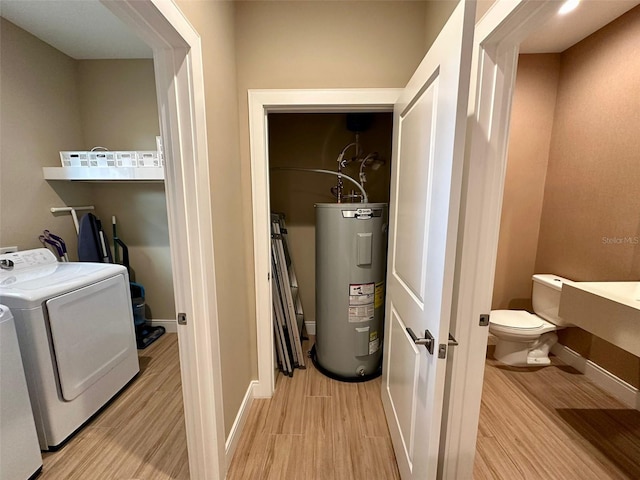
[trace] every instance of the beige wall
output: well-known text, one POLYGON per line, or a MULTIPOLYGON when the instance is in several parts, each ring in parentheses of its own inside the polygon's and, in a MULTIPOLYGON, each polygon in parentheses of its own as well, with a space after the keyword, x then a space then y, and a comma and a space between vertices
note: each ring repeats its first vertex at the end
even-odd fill
POLYGON ((535 265, 546 175, 560 69, 560 54, 542 54, 538 55, 520 55, 519 60, 512 109, 512 118, 510 128, 507 165, 492 305, 492 309, 531 309, 531 277, 535 272, 535 265))
MULTIPOLYGON (((427 49, 432 45, 440 31, 458 4, 460 0, 426 0, 425 33, 425 48, 427 49)), ((476 24, 486 12, 495 2, 495 0, 476 0, 476 24)))
MULTIPOLYGON (((545 192, 536 265, 536 271, 550 271, 578 281, 601 280, 638 280, 640 273, 640 223, 637 216, 640 211, 640 162, 637 155, 640 150, 640 44, 637 37, 640 26, 640 7, 637 7, 562 54, 561 71, 545 192)), ((560 335, 562 342, 635 386, 640 386, 640 359, 577 329, 569 329, 560 335)))
POLYGON ((91 203, 91 193, 88 184, 78 185, 65 182, 48 182, 43 179, 41 166, 60 165, 59 151, 82 144, 82 132, 76 83, 77 64, 74 60, 49 46, 6 20, 0 18, 0 118, 0 246, 17 245, 21 250, 42 247, 37 237, 46 228, 66 239, 72 259, 77 249, 76 233, 69 214, 54 216, 49 212, 49 207, 91 203))
POLYGON ((640 28, 640 8, 636 8, 613 23, 563 53, 561 79, 559 87, 554 130, 552 139, 540 237, 537 268, 555 267, 574 280, 637 280, 640 270, 640 249, 633 243, 608 243, 606 239, 640 236, 640 225, 636 212, 640 211, 638 188, 640 184, 640 163, 637 158, 640 147, 640 70, 638 32, 640 28))
POLYGON ((476 23, 477 23, 493 5, 497 0, 476 0, 476 23))
POLYGON ((165 190, 163 182, 151 183, 128 182, 115 184, 103 183, 92 185, 93 203, 96 207, 96 215, 102 220, 104 229, 109 239, 112 239, 111 217, 116 215, 118 236, 128 246, 131 266, 131 280, 142 284, 145 289, 147 310, 146 315, 148 319, 163 320, 175 320, 176 314, 171 263, 165 190))
POLYGON ((435 40, 444 25, 457 6, 459 0, 449 0, 445 1, 439 0, 427 0, 426 5, 425 28, 424 32, 425 44, 425 53, 435 40))
MULTIPOLYGON (((540 122, 547 116, 557 69, 552 55, 521 56, 512 119, 509 157, 494 296, 494 308, 520 308, 530 306, 530 273, 554 273, 578 281, 613 280, 638 280, 640 269, 640 252, 637 240, 640 236, 640 224, 636 218, 640 207, 640 166, 637 153, 640 149, 640 116, 637 109, 640 104, 640 67, 637 34, 640 24, 640 6, 636 8, 560 55, 560 70, 550 142, 548 138, 549 126, 540 122), (546 178, 541 177, 545 144, 549 145, 546 178), (545 82, 547 86, 546 95, 524 102, 523 93, 542 95, 545 82), (536 218, 540 219, 537 246, 535 250, 528 237, 536 237, 536 218), (543 187, 544 192, 541 212, 539 192, 543 187), (536 64, 546 70, 537 72, 531 68, 536 64), (525 71, 530 89, 524 89, 525 71)), ((560 342, 635 386, 640 386, 640 359, 578 328, 560 331, 560 342)))
MULTIPOLYGON (((252 299, 254 294, 251 183, 249 144, 247 90, 261 88, 338 88, 401 87, 405 85, 425 53, 425 2, 403 1, 360 2, 356 1, 330 2, 317 1, 301 2, 248 2, 237 2, 236 29, 240 131, 244 228, 248 235, 245 249, 248 276, 252 299)), ((253 322, 255 317, 253 302, 248 310, 253 322)), ((255 344, 255 328, 252 324, 250 333, 255 344)))
MULTIPOLYGON (((153 62, 150 58, 133 60, 78 60, 78 90, 83 132, 83 142, 72 149, 90 149, 96 146, 102 146, 112 150, 156 150, 156 137, 159 133, 159 124, 153 62)), ((176 318, 173 289, 166 202, 163 183, 132 182, 127 184, 97 183, 91 185, 93 203, 96 207, 96 214, 102 221, 109 238, 111 238, 111 217, 116 216, 119 236, 129 249, 132 279, 144 285, 146 294, 147 318, 171 320, 176 318)))
MULTIPOLYGON (((315 321, 315 203, 336 202, 331 192, 331 187, 336 185, 336 177, 321 174, 271 170, 270 175, 271 209, 285 214, 290 248, 299 285, 306 321, 315 321)), ((338 168, 336 160, 343 148, 354 141, 354 134, 347 129, 346 114, 330 113, 304 114, 269 114, 269 161, 271 167, 319 168, 334 171, 338 168)), ((392 113, 375 113, 370 128, 359 135, 361 157, 376 151, 385 164, 377 170, 366 168, 367 181, 365 188, 371 202, 388 202, 390 177, 392 128, 392 113)), ((344 168, 344 173, 357 180, 359 175, 359 163, 353 163, 344 168)), ((355 151, 352 146, 347 152, 346 158, 351 158, 355 151)), ((345 181, 346 191, 350 191, 349 183, 345 181)))
POLYGON ((77 260, 77 237, 70 215, 62 214, 55 216, 48 211, 51 206, 95 204, 97 215, 103 220, 106 232, 111 236, 111 215, 117 215, 120 235, 129 246, 135 278, 146 287, 149 319, 175 319, 169 249, 166 204, 163 185, 135 183, 124 185, 54 181, 48 182, 43 179, 41 166, 60 166, 59 150, 84 150, 99 145, 115 150, 144 149, 155 150, 155 137, 159 132, 153 65, 152 60, 134 60, 76 61, 8 22, 2 19, 1 95, 2 141, 0 164, 0 245, 16 245, 21 249, 41 247, 37 237, 46 227, 66 239, 71 259, 77 260))
POLYGON ((247 277, 247 265, 246 246, 250 241, 244 229, 244 210, 251 201, 244 197, 250 193, 242 190, 238 138, 238 102, 236 78, 235 7, 233 2, 178 1, 178 5, 201 36, 204 59, 204 75, 207 112, 207 126, 212 202, 213 228, 216 268, 216 282, 219 320, 220 354, 222 366, 223 398, 225 433, 229 433, 251 380, 257 378, 257 371, 255 335, 255 318, 250 312, 250 305, 254 302, 253 279, 247 277))
POLYGON ((391 1, 369 2, 352 1, 330 2, 319 1, 297 2, 275 1, 263 2, 237 1, 237 15, 238 79, 241 102, 246 106, 246 88, 400 87, 405 85, 424 54, 424 31, 425 3, 414 1, 391 1))
POLYGON ((159 135, 159 122, 155 84, 153 59, 137 59, 135 60, 78 60, 78 88, 83 126, 84 149, 90 149, 96 146, 103 146, 111 150, 156 150, 155 137, 159 135))

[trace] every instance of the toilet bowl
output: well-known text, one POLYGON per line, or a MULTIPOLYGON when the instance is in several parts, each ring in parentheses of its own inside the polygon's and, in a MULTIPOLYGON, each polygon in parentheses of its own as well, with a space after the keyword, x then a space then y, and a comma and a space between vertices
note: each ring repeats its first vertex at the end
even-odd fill
POLYGON ((549 352, 551 348, 557 341, 557 330, 571 325, 564 321, 558 314, 562 284, 571 281, 553 274, 537 274, 533 276, 533 284, 532 301, 535 314, 522 310, 495 310, 491 312, 489 330, 498 339, 493 357, 501 363, 513 366, 541 365, 550 365, 549 352))

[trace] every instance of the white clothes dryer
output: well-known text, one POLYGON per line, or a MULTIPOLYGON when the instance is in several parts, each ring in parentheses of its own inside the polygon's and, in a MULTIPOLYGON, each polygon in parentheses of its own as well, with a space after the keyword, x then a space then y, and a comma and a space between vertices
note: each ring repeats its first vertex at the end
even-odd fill
POLYGON ((128 275, 123 265, 78 262, 59 263, 51 252, 45 248, 0 255, 0 302, 10 308, 14 318, 41 450, 55 450, 125 386, 139 371, 128 275))

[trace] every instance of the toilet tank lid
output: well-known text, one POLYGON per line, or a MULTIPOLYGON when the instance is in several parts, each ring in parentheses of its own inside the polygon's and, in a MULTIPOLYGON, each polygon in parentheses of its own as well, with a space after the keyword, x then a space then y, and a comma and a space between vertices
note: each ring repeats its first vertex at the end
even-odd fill
POLYGON ((561 290, 563 283, 573 283, 572 281, 563 277, 553 274, 533 274, 533 281, 539 283, 543 284, 556 290, 561 290))

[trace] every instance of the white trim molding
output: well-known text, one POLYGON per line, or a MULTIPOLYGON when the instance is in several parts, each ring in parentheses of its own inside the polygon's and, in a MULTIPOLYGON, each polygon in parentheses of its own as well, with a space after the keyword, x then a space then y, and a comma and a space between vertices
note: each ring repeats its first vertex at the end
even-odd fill
POLYGON ((241 404, 240 408, 229 433, 225 446, 227 471, 239 443, 240 437, 246 423, 252 405, 255 398, 255 390, 258 384, 257 380, 251 381, 241 404))
POLYGON ((270 211, 268 157, 268 130, 267 115, 271 112, 344 112, 367 111, 391 111, 402 89, 389 88, 384 89, 264 90, 249 90, 248 96, 252 186, 253 229, 254 235, 254 259, 257 341, 258 383, 255 389, 256 396, 265 398, 272 397, 275 386, 271 292, 270 231, 269 215, 270 211))
POLYGON ((149 321, 151 326, 160 326, 164 327, 167 333, 177 333, 178 331, 177 325, 177 321, 173 319, 153 319, 149 321))
POLYGON ((308 335, 312 335, 315 336, 316 332, 316 321, 305 321, 305 328, 308 335))
POLYGON ((551 352, 555 355, 563 362, 583 374, 596 385, 617 399, 630 408, 640 411, 640 390, 639 390, 592 361, 585 358, 571 349, 563 345, 557 343, 552 347, 551 352))
POLYGON ((226 466, 221 367, 219 352, 219 339, 212 224, 202 50, 199 36, 172 0, 100 0, 104 5, 133 30, 153 49, 160 127, 165 149, 165 184, 176 311, 186 314, 187 323, 177 327, 178 335, 190 478, 215 480, 224 478, 226 466))

